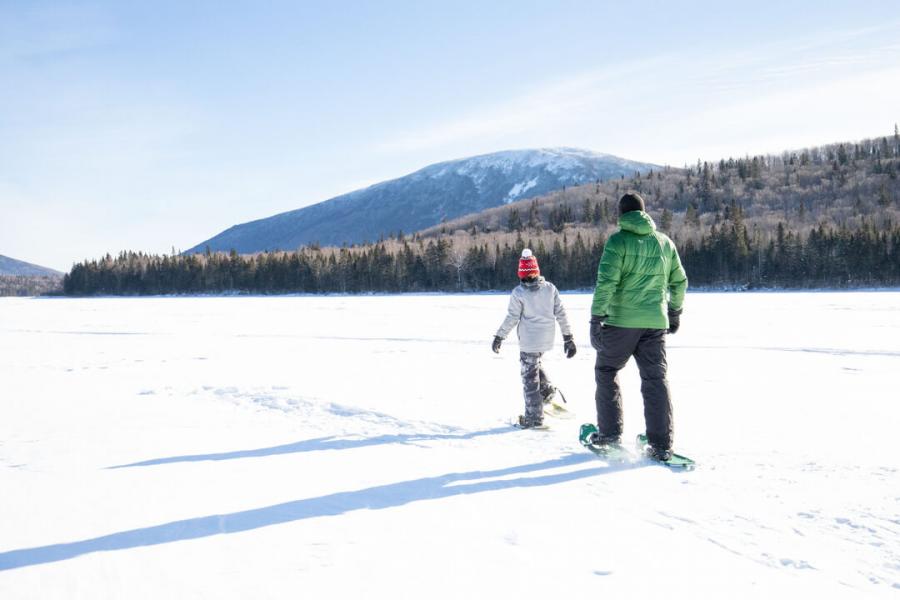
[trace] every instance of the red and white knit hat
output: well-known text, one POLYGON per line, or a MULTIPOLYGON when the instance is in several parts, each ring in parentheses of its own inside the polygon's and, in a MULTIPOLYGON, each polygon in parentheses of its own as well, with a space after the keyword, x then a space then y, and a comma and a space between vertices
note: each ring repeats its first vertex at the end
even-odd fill
POLYGON ((534 276, 539 276, 540 274, 538 263, 536 258, 533 254, 531 250, 526 248, 527 249, 523 249, 518 268, 518 277, 521 279, 534 276))

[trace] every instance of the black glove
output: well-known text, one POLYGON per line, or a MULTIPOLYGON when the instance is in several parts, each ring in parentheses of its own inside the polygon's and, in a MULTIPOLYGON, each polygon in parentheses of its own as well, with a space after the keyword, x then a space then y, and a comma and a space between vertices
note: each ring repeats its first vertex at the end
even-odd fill
POLYGON ((607 315, 597 316, 599 315, 592 315, 590 322, 590 340, 593 348, 598 351, 600 350, 600 342, 602 335, 603 328, 605 327, 605 322, 608 317, 607 315))
POLYGON ((495 336, 492 344, 492 348, 493 352, 498 353, 499 353, 500 348, 503 340, 504 339, 497 336, 495 336))
POLYGON ((682 312, 682 309, 676 309, 669 308, 668 311, 669 327, 667 331, 670 334, 675 334, 678 330, 680 326, 680 316, 682 312))
POLYGON ((577 349, 571 334, 563 335, 564 345, 564 351, 567 358, 572 358, 576 353, 577 349))

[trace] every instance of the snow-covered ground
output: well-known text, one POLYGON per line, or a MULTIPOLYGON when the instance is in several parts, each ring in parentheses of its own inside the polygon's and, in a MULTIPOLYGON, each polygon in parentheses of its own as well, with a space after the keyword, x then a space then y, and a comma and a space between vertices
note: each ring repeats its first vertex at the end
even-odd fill
MULTIPOLYGON (((653 598, 899 597, 900 591, 900 384, 900 293, 689 294, 680 332, 669 339, 670 379, 676 410, 676 447, 700 462, 696 471, 681 474, 652 464, 608 465, 578 446, 577 425, 593 419, 593 353, 587 339, 589 295, 564 295, 580 351, 566 361, 560 346, 545 359, 550 376, 565 392, 576 418, 553 421, 551 432, 516 431, 507 422, 522 410, 516 343, 509 339, 498 357, 490 351, 491 337, 505 314, 505 295, 91 299, 0 299, 0 599, 49 598, 653 598)), ((643 431, 638 375, 632 364, 622 373, 627 437, 643 431)))

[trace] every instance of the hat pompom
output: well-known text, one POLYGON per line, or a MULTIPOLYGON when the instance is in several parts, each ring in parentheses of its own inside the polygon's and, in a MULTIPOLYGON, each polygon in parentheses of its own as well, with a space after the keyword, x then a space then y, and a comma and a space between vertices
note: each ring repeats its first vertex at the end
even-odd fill
POLYGON ((521 258, 528 258, 533 256, 533 254, 531 250, 527 248, 526 248, 522 250, 521 258))

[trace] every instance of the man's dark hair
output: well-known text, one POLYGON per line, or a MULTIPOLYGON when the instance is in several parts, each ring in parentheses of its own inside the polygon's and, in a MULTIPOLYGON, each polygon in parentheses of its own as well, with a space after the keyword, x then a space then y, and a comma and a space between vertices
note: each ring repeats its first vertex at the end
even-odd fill
POLYGON ((645 211, 645 206, 643 198, 637 192, 628 192, 622 196, 619 202, 619 214, 622 215, 629 212, 636 211, 645 211))

